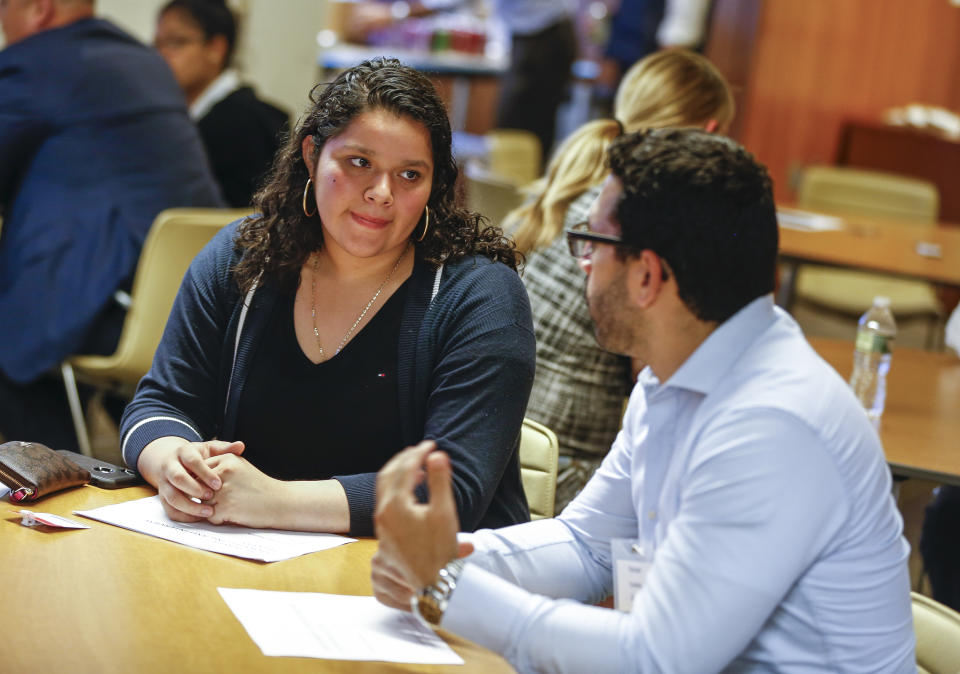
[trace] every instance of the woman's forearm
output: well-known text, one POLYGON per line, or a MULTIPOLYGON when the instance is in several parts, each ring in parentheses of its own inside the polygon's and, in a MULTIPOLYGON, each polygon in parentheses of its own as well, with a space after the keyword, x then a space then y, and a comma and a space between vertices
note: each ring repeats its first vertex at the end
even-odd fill
POLYGON ((283 497, 275 506, 277 524, 274 528, 289 530, 335 533, 347 533, 350 529, 350 518, 349 505, 346 494, 340 482, 334 479, 319 481, 298 481, 284 482, 283 497))

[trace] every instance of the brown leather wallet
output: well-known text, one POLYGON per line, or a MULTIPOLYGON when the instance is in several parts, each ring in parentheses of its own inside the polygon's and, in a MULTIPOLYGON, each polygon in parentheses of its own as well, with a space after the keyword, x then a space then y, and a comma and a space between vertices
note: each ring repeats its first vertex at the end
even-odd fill
POLYGON ((44 445, 38 443, 14 441, 0 444, 0 482, 10 488, 10 500, 15 502, 34 501, 50 493, 89 482, 90 476, 88 471, 44 445))

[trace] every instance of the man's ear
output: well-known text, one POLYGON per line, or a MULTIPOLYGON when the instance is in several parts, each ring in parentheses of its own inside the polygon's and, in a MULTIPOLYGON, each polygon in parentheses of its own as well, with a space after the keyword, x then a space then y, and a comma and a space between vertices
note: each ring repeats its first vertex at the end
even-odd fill
POLYGON ((648 308, 654 304, 662 291, 664 283, 663 277, 664 267, 663 262, 657 254, 650 250, 645 249, 637 256, 628 259, 626 280, 629 300, 633 306, 640 308, 648 308))
POLYGON ((34 0, 28 7, 28 13, 27 21, 30 27, 31 35, 49 28, 53 26, 56 18, 57 10, 55 0, 34 0))

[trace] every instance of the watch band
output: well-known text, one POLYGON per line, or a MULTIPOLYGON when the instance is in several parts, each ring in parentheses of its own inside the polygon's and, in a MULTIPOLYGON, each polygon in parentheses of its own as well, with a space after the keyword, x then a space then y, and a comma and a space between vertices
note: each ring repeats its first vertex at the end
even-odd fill
POLYGON ((461 573, 465 565, 465 560, 461 558, 452 560, 440 570, 434 583, 423 588, 411 601, 413 611, 429 624, 435 626, 439 625, 461 573))

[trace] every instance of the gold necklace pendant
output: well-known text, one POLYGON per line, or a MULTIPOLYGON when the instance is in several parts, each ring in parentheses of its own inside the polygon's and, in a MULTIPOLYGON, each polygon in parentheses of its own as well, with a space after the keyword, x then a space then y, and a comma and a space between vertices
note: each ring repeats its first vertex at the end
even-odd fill
POLYGON ((321 360, 325 360, 324 355, 324 350, 321 341, 317 325, 316 308, 316 281, 319 257, 315 255, 313 260, 312 271, 311 313, 312 317, 312 324, 314 336, 318 347, 321 360))
MULTIPOLYGON (((334 356, 339 354, 355 330, 362 321, 387 284, 398 269, 411 244, 407 243, 391 270, 362 310, 339 343, 335 352, 334 356)), ((322 360, 326 360, 324 350, 320 338, 317 321, 316 300, 317 289, 316 284, 319 256, 315 255, 312 266, 311 303, 311 311, 313 332, 319 351, 322 360)))

